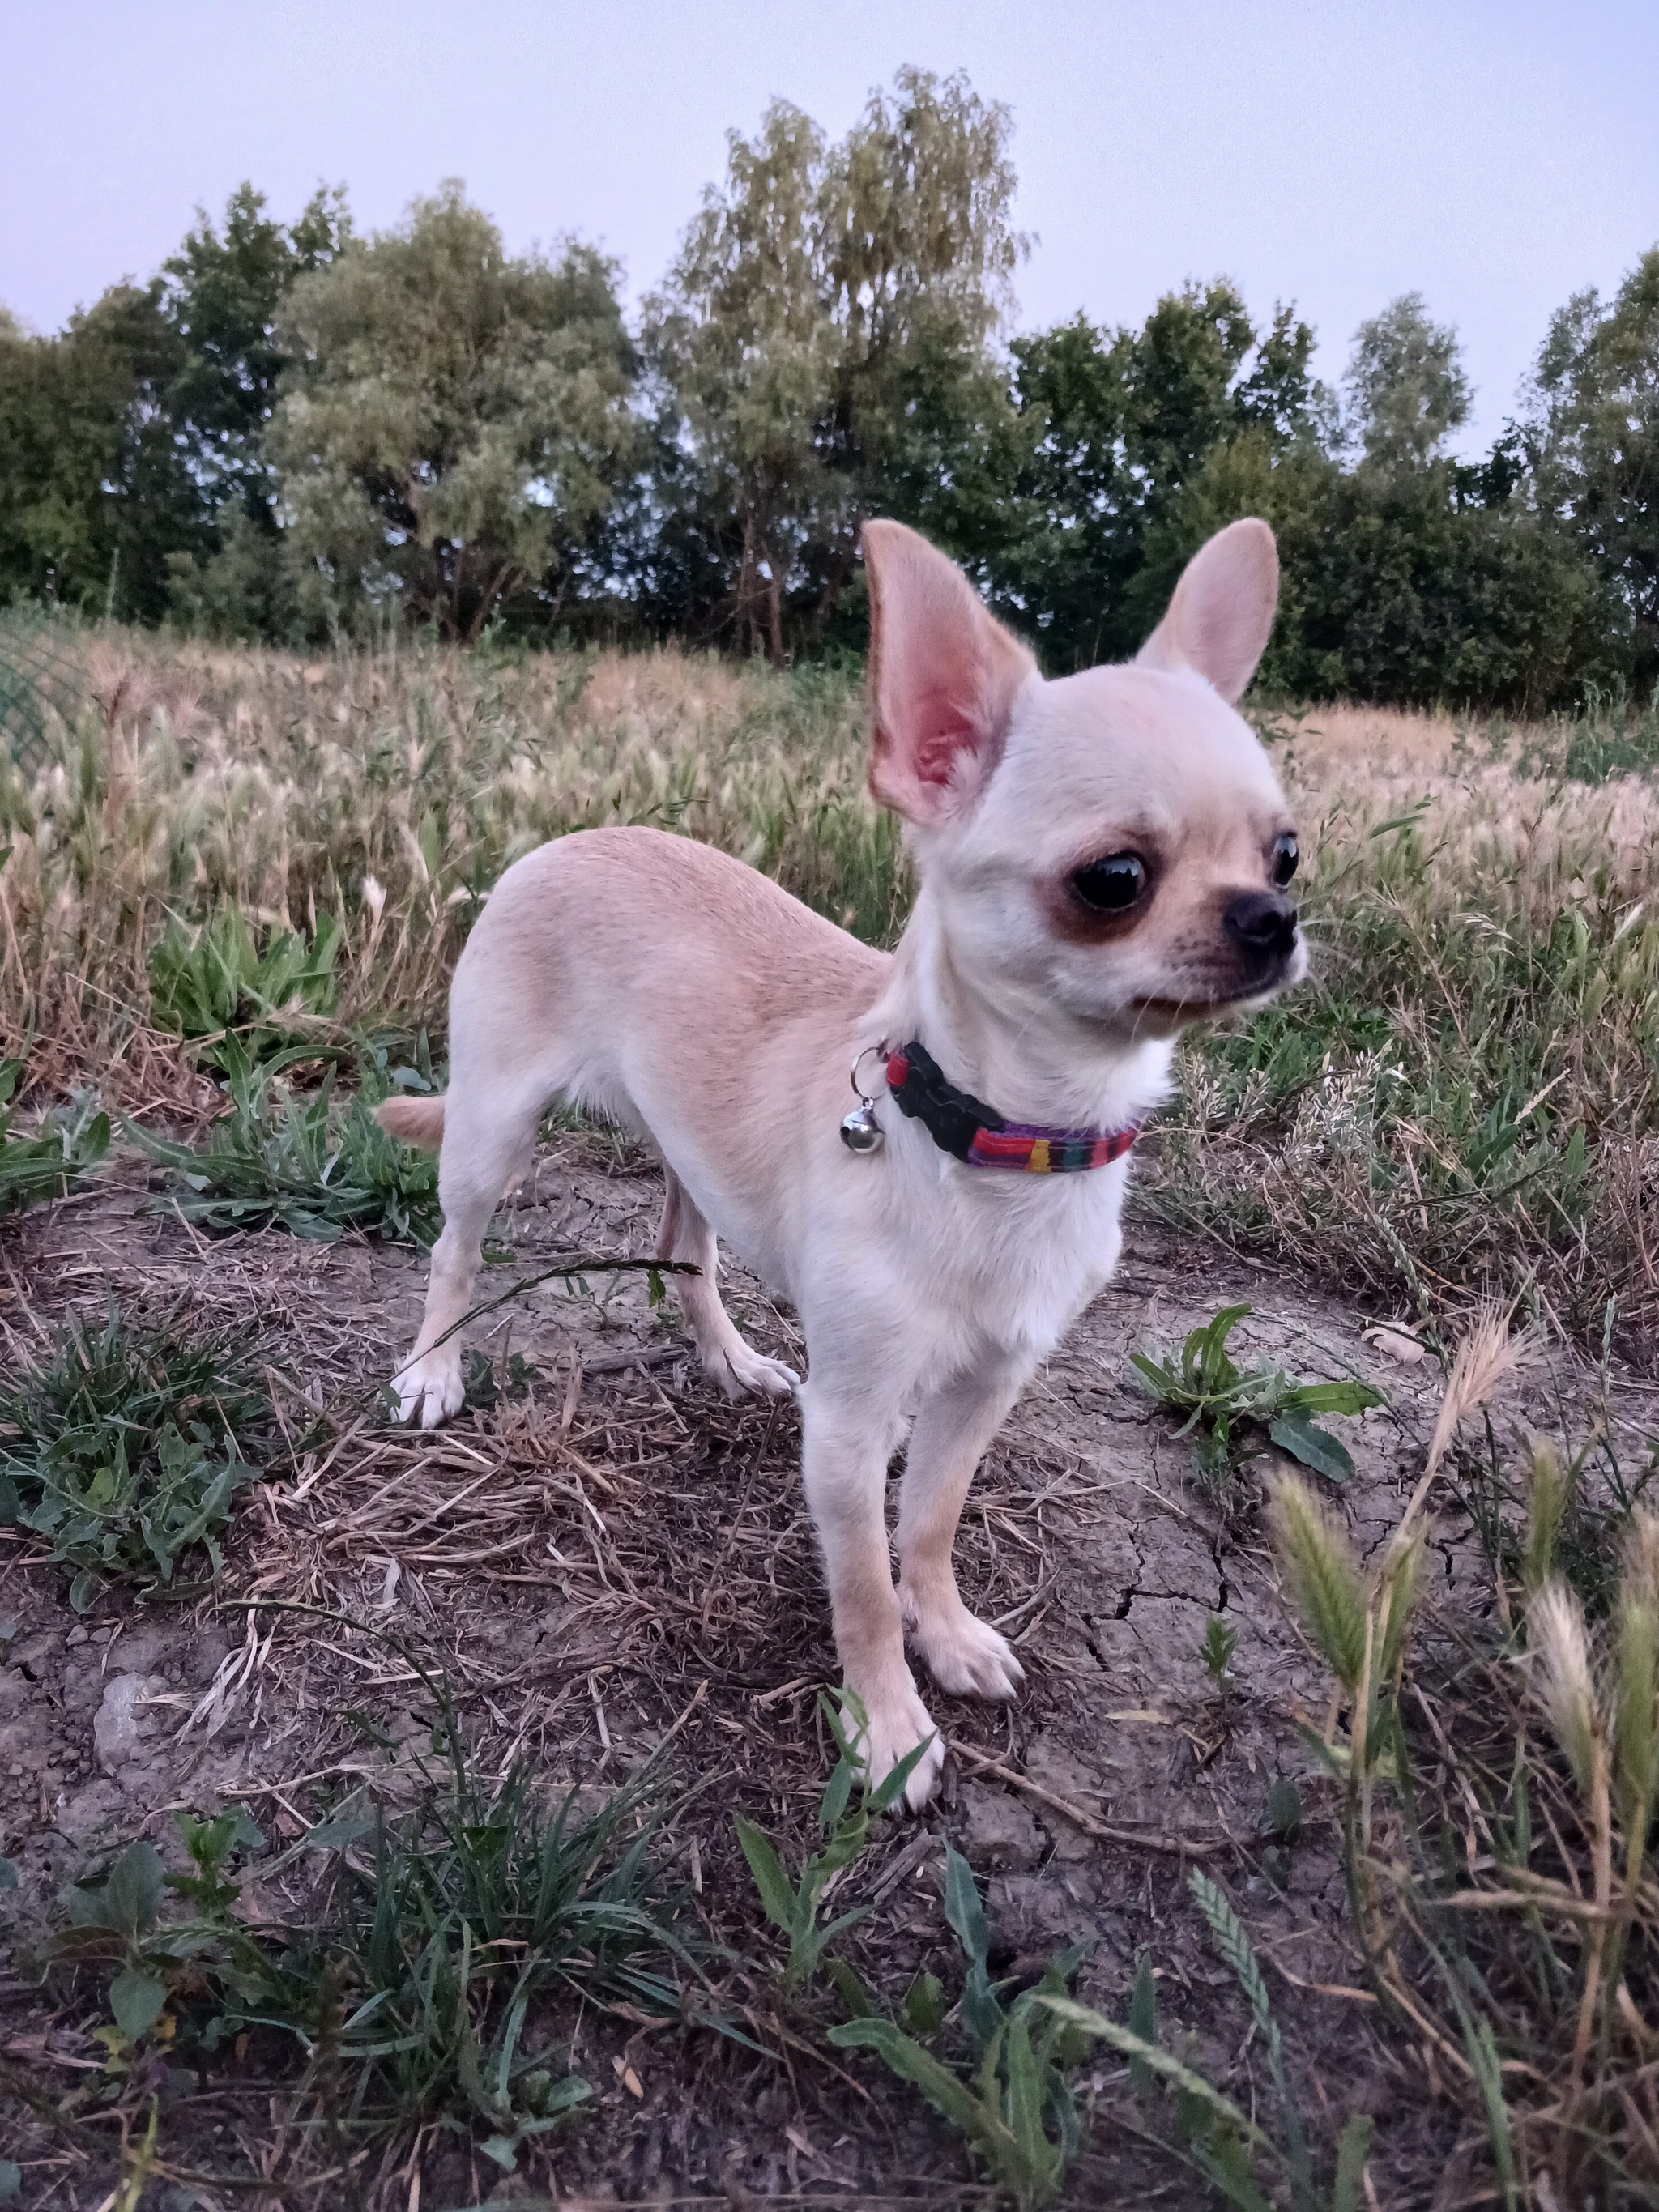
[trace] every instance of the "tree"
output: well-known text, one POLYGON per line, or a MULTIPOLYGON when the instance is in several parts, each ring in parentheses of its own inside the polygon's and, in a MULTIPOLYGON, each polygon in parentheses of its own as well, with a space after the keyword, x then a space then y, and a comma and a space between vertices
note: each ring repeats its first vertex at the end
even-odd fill
POLYGON ((273 471, 265 439, 287 358, 277 329, 283 302, 296 277, 334 262, 351 233, 343 191, 319 189, 291 226, 268 217, 265 197, 245 182, 228 198, 221 229, 202 210, 178 252, 163 264, 161 311, 179 342, 179 366, 167 395, 174 435, 212 526, 209 544, 199 555, 175 550, 168 557, 170 611, 196 629, 231 636, 284 636, 297 627, 295 594, 279 540, 273 471))
POLYGON ((1646 252, 1605 307, 1594 289, 1577 295, 1553 317, 1525 398, 1522 437, 1534 471, 1540 506, 1575 539, 1607 581, 1626 673, 1644 684, 1659 678, 1659 246, 1646 252))
POLYGON ((434 198, 416 201, 398 229, 346 245, 331 264, 298 278, 289 295, 277 335, 292 356, 267 441, 278 473, 285 538, 313 619, 354 623, 392 605, 457 638, 474 639, 495 611, 520 603, 552 619, 580 583, 592 534, 616 502, 641 454, 640 429, 630 405, 636 362, 619 310, 615 266, 590 246, 566 240, 557 258, 507 257, 498 229, 452 179, 434 198))
POLYGON ((1021 438, 1003 545, 991 562, 996 595, 1013 617, 1036 630, 1049 665, 1060 672, 1132 653, 1155 619, 1190 551, 1186 495, 1215 453, 1248 437, 1271 466, 1273 457, 1317 440, 1329 403, 1309 370, 1315 335, 1290 307, 1278 309, 1267 333, 1258 333, 1235 286, 1220 279, 1164 296, 1140 331, 1097 329, 1083 318, 1012 343, 1021 438))
POLYGON ((1421 467, 1443 456, 1449 434, 1468 422, 1473 393, 1461 362, 1461 349, 1454 327, 1432 323, 1420 292, 1401 295, 1379 314, 1359 325, 1345 382, 1350 409, 1350 435, 1367 462, 1380 468, 1421 467))
POLYGON ((775 661, 783 659, 783 595, 830 490, 817 436, 835 374, 836 337, 823 281, 822 204, 825 144, 817 125, 787 102, 772 102, 753 142, 729 132, 726 187, 708 187, 664 288, 647 302, 646 345, 697 466, 678 487, 696 506, 711 542, 708 568, 729 587, 731 618, 744 647, 764 641, 775 661))
POLYGON ((120 284, 107 290, 91 309, 77 311, 61 336, 39 338, 13 328, 0 334, 0 595, 46 599, 128 619, 156 622, 167 610, 169 556, 192 553, 208 544, 209 518, 174 435, 168 398, 181 362, 179 343, 164 314, 158 285, 120 284))
POLYGON ((278 319, 283 301, 297 276, 334 262, 351 234, 343 191, 319 189, 291 227, 269 218, 264 195, 246 182, 229 196, 221 229, 202 209, 178 252, 163 263, 162 313, 180 342, 180 365, 169 395, 171 411, 198 480, 216 508, 234 500, 262 525, 272 526, 272 487, 262 444, 287 356, 278 338, 278 319))
POLYGON ((959 428, 971 442, 987 414, 1006 407, 988 349, 1011 302, 1010 276, 1026 245, 1012 227, 1008 112, 979 99, 965 79, 904 70, 890 94, 875 92, 848 137, 835 148, 798 108, 775 101, 753 140, 731 133, 725 183, 709 187, 664 284, 647 304, 646 346, 675 428, 671 444, 694 465, 676 473, 679 536, 702 538, 703 574, 720 586, 703 618, 781 660, 788 633, 820 636, 855 562, 859 526, 871 511, 895 512, 893 494, 939 482, 959 428))
POLYGON ((33 338, 6 317, 0 336, 0 589, 52 598, 149 622, 226 591, 232 580, 242 602, 258 597, 246 572, 251 559, 270 568, 276 553, 268 474, 260 444, 282 357, 273 336, 277 303, 295 274, 331 257, 346 228, 340 197, 319 193, 291 228, 266 219, 263 198, 246 185, 229 200, 222 235, 204 214, 161 276, 146 285, 118 284, 54 337, 33 338), (227 510, 235 544, 228 567, 223 555, 227 510), (257 544, 237 523, 257 525, 257 544))

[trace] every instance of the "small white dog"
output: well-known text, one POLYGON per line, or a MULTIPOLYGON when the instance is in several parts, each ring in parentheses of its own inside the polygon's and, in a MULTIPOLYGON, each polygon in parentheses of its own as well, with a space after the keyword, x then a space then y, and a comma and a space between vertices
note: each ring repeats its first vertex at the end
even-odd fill
POLYGON ((1274 617, 1279 564, 1269 528, 1246 520, 1221 531, 1194 556, 1138 661, 1048 682, 950 562, 906 527, 875 521, 863 533, 872 607, 870 788, 905 819, 921 884, 909 925, 891 955, 859 943, 724 853, 642 827, 573 833, 520 859, 497 884, 459 959, 451 995, 451 1087, 442 1100, 395 1099, 378 1109, 388 1131, 441 1151, 443 1213, 421 1333, 397 1383, 404 1416, 432 1426, 462 1405, 461 1342, 484 1230, 504 1188, 526 1168, 544 1109, 561 1096, 648 1137, 664 1159, 667 1200, 657 1253, 700 1271, 673 1279, 704 1364, 729 1391, 800 1395, 805 1487, 823 1551, 839 1659, 866 1717, 863 1753, 875 1780, 931 1735, 905 1794, 919 1808, 936 1789, 944 1749, 906 1662, 906 1635, 945 1691, 1003 1700, 1024 1678, 1007 1641, 964 1607, 951 1570, 953 1536, 975 1468, 1029 1376, 1115 1269, 1130 1142, 1165 1088, 1176 1036, 1194 1020, 1261 1005, 1306 969, 1289 884, 1297 842, 1266 753, 1233 707, 1255 671, 1274 617), (806 1382, 745 1343, 718 1295, 716 1234, 798 1309, 809 1351, 806 1382), (894 1587, 884 1506, 888 1463, 908 1430, 894 1587))

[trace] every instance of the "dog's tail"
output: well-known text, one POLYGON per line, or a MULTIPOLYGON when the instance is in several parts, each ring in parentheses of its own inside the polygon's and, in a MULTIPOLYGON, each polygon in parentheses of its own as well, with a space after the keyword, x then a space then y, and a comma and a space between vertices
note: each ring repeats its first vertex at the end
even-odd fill
POLYGON ((441 1095, 428 1097, 404 1096, 386 1098, 373 1110, 379 1125, 393 1137, 423 1150, 437 1151, 441 1145, 445 1117, 445 1098, 441 1095))

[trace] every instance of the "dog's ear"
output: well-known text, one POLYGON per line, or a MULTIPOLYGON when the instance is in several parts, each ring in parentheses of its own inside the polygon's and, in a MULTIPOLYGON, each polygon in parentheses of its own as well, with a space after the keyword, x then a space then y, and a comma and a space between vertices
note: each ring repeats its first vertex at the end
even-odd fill
POLYGON ((919 535, 896 522, 878 520, 864 526, 863 549, 871 605, 870 695, 872 738, 868 783, 875 798, 915 823, 933 826, 957 811, 981 788, 1001 751, 1015 693, 1036 668, 1032 655, 988 614, 961 570, 919 535))
POLYGON ((1137 665, 1164 670, 1189 669, 1206 678, 1225 702, 1235 702, 1245 690, 1265 649, 1274 617, 1279 586, 1279 561, 1273 532, 1264 521, 1249 517, 1231 523, 1209 539, 1190 560, 1178 581, 1166 615, 1137 655, 1137 665))

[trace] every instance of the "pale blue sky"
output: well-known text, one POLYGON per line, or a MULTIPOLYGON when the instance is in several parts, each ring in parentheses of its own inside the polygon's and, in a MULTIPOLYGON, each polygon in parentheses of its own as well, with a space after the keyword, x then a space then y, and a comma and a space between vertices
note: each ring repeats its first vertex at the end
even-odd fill
POLYGON ((1320 331, 1322 373, 1338 374, 1357 322, 1409 288, 1460 328, 1479 396, 1469 447, 1499 429, 1553 308, 1586 284, 1608 289, 1659 234, 1659 5, 1447 0, 1437 6, 1330 0, 1176 0, 1157 4, 838 0, 770 11, 750 0, 428 3, 428 0, 283 0, 264 8, 182 0, 5 0, 0 9, 0 301, 44 330, 124 273, 148 275, 179 240, 199 202, 214 210, 248 176, 289 216, 319 179, 346 182, 360 226, 389 223, 411 196, 455 173, 519 248, 570 228, 618 254, 635 294, 656 279, 703 183, 720 172, 726 127, 752 128, 769 95, 790 97, 837 134, 899 64, 967 69, 978 90, 1013 107, 1021 222, 1041 240, 1018 283, 1026 326, 1085 310, 1097 320, 1136 320, 1184 276, 1231 273, 1259 315, 1293 297, 1320 331))

